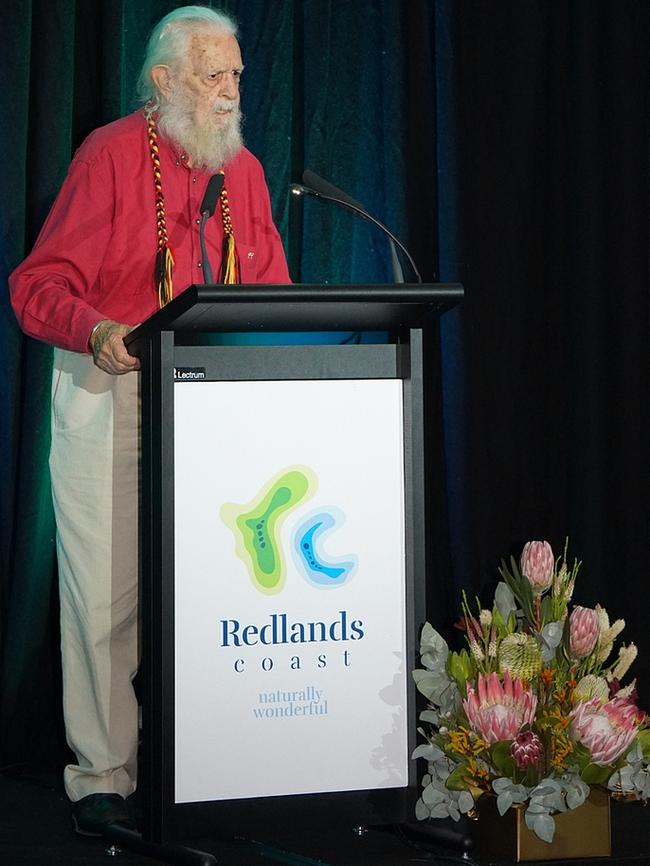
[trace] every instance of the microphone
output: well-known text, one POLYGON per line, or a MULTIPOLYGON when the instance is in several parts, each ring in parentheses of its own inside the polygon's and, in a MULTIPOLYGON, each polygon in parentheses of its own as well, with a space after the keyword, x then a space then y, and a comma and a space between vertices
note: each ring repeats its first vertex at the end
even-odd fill
POLYGON ((395 249, 395 244, 403 252, 410 264, 418 283, 422 283, 422 279, 413 259, 406 248, 392 232, 380 221, 368 213, 362 205, 337 187, 320 177, 307 168, 303 173, 303 184, 290 183, 290 190, 295 196, 309 195, 331 201, 365 219, 376 226, 387 235, 390 244, 394 278, 396 283, 404 283, 404 278, 395 249))
POLYGON ((215 207, 222 190, 224 182, 224 174, 220 172, 213 175, 208 182, 206 189, 200 208, 200 212, 202 215, 207 212, 207 216, 210 217, 214 214, 215 207))
POLYGON ((200 230, 200 244, 202 256, 202 266, 204 278, 204 283, 208 285, 213 283, 213 279, 211 267, 205 243, 205 226, 208 220, 214 213, 217 201, 221 193, 224 183, 224 174, 220 172, 211 176, 208 182, 204 196, 200 206, 201 219, 200 230))

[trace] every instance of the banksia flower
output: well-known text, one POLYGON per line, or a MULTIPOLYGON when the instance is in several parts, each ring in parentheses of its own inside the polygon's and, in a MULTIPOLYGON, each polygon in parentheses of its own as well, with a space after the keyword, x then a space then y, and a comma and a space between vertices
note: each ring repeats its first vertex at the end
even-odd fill
POLYGON ((514 740, 511 747, 511 754, 518 768, 524 770, 530 766, 538 768, 543 760, 544 751, 542 743, 539 737, 532 731, 527 731, 518 734, 514 740))
POLYGON ((528 681, 541 672, 542 666, 542 658, 539 646, 535 638, 529 635, 514 632, 503 639, 499 647, 498 666, 501 673, 509 672, 512 676, 528 681))
MULTIPOLYGON (((627 700, 635 702, 637 698, 636 683, 636 678, 627 686, 623 688, 619 688, 615 695, 618 699, 627 700)), ((610 688, 611 691, 611 685, 610 688)))
POLYGON ((619 649, 619 658, 608 679, 615 679, 619 681, 624 677, 632 663, 636 658, 638 651, 634 643, 630 643, 628 647, 622 645, 619 649))
POLYGON ((582 678, 577 684, 573 692, 572 698, 574 703, 585 703, 595 698, 599 700, 601 704, 605 703, 609 697, 609 687, 607 682, 604 677, 591 674, 582 678))
POLYGON ((598 661, 602 663, 607 660, 613 647, 613 643, 617 636, 621 633, 625 626, 625 621, 622 619, 618 619, 610 626, 609 618, 606 609, 597 604, 595 609, 598 616, 599 626, 599 634, 597 654, 598 661))
POLYGON ((584 659, 593 651, 598 640, 600 630, 598 614, 594 609, 576 606, 571 613, 569 622, 570 626, 570 646, 573 657, 579 659, 584 659))
POLYGON ((572 735, 574 739, 580 741, 591 753, 592 762, 601 766, 609 765, 618 759, 627 749, 635 738, 639 726, 645 718, 645 714, 627 700, 615 698, 601 706, 599 699, 595 698, 587 702, 579 704, 570 714, 572 735))
POLYGON ((551 586, 554 570, 554 556, 551 546, 545 541, 529 541, 525 545, 520 558, 520 571, 528 580, 534 593, 540 595, 551 586))
POLYGON ((467 699, 462 703, 471 728, 484 740, 490 744, 502 740, 514 740, 524 724, 531 724, 535 715, 537 699, 530 689, 525 689, 520 679, 513 679, 506 670, 502 686, 497 674, 493 672, 487 676, 478 674, 477 692, 471 685, 467 686, 467 699))

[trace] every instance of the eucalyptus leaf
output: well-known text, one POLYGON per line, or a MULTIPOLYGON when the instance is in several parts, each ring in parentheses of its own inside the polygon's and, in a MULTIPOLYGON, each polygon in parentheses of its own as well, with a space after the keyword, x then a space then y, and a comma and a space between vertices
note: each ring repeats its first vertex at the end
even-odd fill
POLYGON ((434 710, 429 709, 421 712, 419 716, 419 720, 423 722, 428 722, 434 725, 438 725, 440 716, 438 712, 434 710))
POLYGON ((537 786, 533 790, 531 793, 531 797, 536 797, 545 796, 558 793, 562 790, 561 785, 554 779, 546 778, 537 786))
MULTIPOLYGON (((546 625, 538 635, 541 644, 542 658, 544 662, 550 662, 554 657, 558 647, 562 640, 564 624, 561 622, 551 622, 546 625)), ((544 601, 548 601, 547 597, 544 601)))
POLYGON ((436 745, 431 743, 427 743, 416 747, 412 754, 412 759, 423 758, 429 761, 435 761, 444 756, 444 752, 436 745))
POLYGON ((428 621, 423 624, 420 640, 420 650, 421 654, 425 652, 435 644, 435 639, 438 634, 431 624, 428 621))
POLYGON ((566 804, 569 809, 573 810, 584 804, 586 796, 583 790, 577 787, 572 786, 567 790, 566 799, 566 804))
POLYGON ((542 840, 550 844, 553 840, 555 829, 555 823, 551 815, 536 815, 532 828, 534 833, 542 840))
POLYGON ((430 817, 430 809, 426 806, 421 798, 419 798, 416 803, 415 808, 415 813, 417 820, 421 821, 426 820, 430 817))
POLYGON ((641 735, 644 734, 650 733, 650 731, 643 731, 638 734, 632 746, 629 750, 626 756, 628 763, 633 764, 639 763, 643 760, 644 754, 644 750, 642 746, 641 735))
POLYGON ((447 644, 443 637, 428 622, 423 625, 420 642, 420 653, 423 663, 427 666, 431 665, 433 669, 444 666, 449 649, 447 644))
POLYGON ((512 786, 511 780, 507 778, 500 777, 493 780, 492 783, 492 787, 495 793, 499 794, 512 786))
POLYGON ((508 790, 506 790, 497 796, 497 809, 500 815, 503 816, 511 806, 513 802, 512 793, 508 790))
POLYGON ((474 808, 475 804, 474 799, 470 793, 466 790, 459 793, 458 803, 459 809, 461 813, 466 814, 474 808))
POLYGON ((634 791, 635 785, 633 780, 634 770, 632 766, 626 765, 619 770, 612 774, 607 783, 607 787, 611 790, 634 791))
POLYGON ((496 587, 494 600, 504 624, 508 622, 511 613, 516 612, 517 607, 514 595, 507 583, 503 582, 499 582, 496 587))
POLYGON ((424 803, 431 808, 435 807, 438 803, 444 802, 447 798, 444 792, 443 792, 431 784, 422 790, 422 798, 424 803))
POLYGON ((432 695, 435 691, 438 683, 438 679, 436 674, 426 670, 420 669, 412 670, 412 675, 416 685, 416 687, 426 698, 430 699, 432 695))

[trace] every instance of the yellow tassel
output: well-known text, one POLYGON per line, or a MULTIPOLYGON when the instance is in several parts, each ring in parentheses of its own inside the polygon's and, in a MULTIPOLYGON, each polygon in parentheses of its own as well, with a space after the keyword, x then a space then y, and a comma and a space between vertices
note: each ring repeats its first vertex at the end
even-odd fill
POLYGON ((222 281, 223 284, 238 284, 239 280, 238 265, 234 235, 231 233, 225 236, 223 248, 222 281))
POLYGON ((173 270, 175 262, 171 249, 166 245, 159 247, 156 257, 156 284, 158 293, 159 307, 162 308, 172 300, 173 296, 173 270))

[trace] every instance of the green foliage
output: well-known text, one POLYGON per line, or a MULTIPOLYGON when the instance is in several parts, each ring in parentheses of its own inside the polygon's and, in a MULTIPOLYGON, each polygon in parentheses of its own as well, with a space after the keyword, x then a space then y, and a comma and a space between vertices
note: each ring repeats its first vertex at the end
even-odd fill
POLYGON ((476 666, 474 661, 465 648, 458 653, 454 652, 450 652, 447 658, 447 670, 450 676, 455 680, 462 695, 466 696, 466 690, 467 682, 471 680, 476 674, 476 666))
POLYGON ((612 774, 612 770, 611 766, 600 766, 589 762, 581 772, 580 775, 583 781, 588 784, 605 785, 612 774))
POLYGON ((516 770, 516 765, 510 751, 512 743, 509 741, 496 741, 490 748, 490 761, 498 773, 502 776, 508 778, 513 778, 516 770))
POLYGON ((446 787, 451 790, 459 791, 468 789, 468 784, 466 779, 467 767, 463 764, 458 765, 446 779, 446 787))
POLYGON ((512 592, 521 607, 525 618, 531 626, 535 626, 534 601, 532 589, 528 580, 520 574, 518 566, 513 556, 510 557, 510 570, 503 559, 499 571, 505 582, 512 592))
POLYGON ((581 773, 591 762, 591 754, 589 750, 578 741, 574 746, 572 754, 572 761, 577 770, 581 773))
POLYGON ((650 759, 650 729, 646 728, 640 730, 637 736, 637 740, 641 747, 644 758, 650 759))

